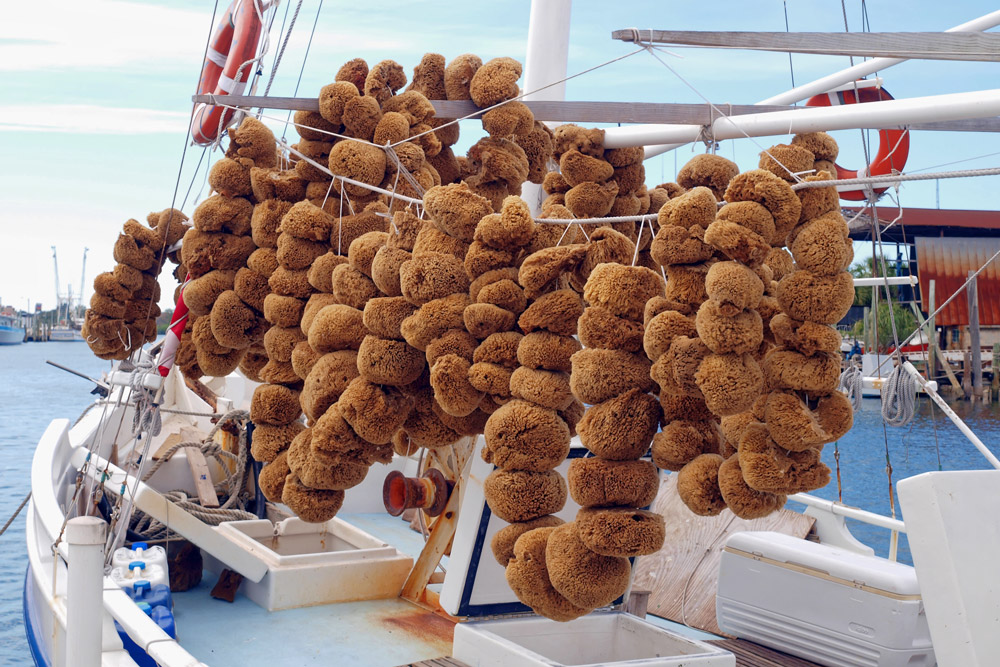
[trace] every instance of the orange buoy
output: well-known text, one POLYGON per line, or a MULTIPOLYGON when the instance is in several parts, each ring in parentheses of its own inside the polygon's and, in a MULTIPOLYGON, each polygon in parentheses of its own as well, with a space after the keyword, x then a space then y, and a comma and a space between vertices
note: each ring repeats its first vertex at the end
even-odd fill
MULTIPOLYGON (((902 171, 908 157, 909 141, 908 129, 884 129, 879 131, 879 149, 868 170, 850 170, 835 164, 838 179, 851 179, 859 177, 889 175, 902 171)), ((811 98, 806 102, 806 106, 829 106, 890 100, 895 99, 883 88, 866 87, 855 90, 851 89, 821 94, 811 98)), ((864 201, 867 197, 867 190, 862 188, 839 191, 840 198, 855 201, 864 201)), ((874 189, 874 193, 881 194, 888 189, 883 187, 874 189)))

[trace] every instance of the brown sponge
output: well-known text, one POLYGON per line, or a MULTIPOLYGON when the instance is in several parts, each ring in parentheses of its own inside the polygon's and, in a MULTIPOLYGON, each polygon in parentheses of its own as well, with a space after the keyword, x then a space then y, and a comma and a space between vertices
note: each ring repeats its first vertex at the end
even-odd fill
POLYGON ((455 443, 462 435, 450 427, 443 421, 433 409, 434 403, 433 392, 428 386, 413 395, 414 401, 414 406, 402 427, 412 444, 422 447, 433 448, 446 446, 455 443))
POLYGON ((572 355, 581 349, 579 342, 571 336, 554 334, 540 329, 527 334, 520 341, 517 348, 517 362, 523 366, 532 369, 541 369, 569 373, 572 367, 571 360, 572 355))
POLYGON ((323 523, 335 517, 343 503, 345 493, 341 490, 324 490, 312 489, 306 486, 293 474, 289 473, 284 483, 281 496, 281 502, 285 504, 302 520, 311 523, 323 523))
POLYGON ((666 424, 661 432, 655 434, 652 444, 652 459, 654 464, 663 470, 679 471, 700 455, 710 453, 718 453, 720 449, 719 433, 715 422, 709 420, 697 421, 674 419, 666 424))
POLYGON ((719 469, 723 462, 723 458, 717 454, 702 454, 688 464, 678 473, 677 482, 678 495, 687 507, 695 514, 701 516, 714 516, 719 514, 727 507, 719 488, 718 475, 719 469))
POLYGON ((286 460, 292 473, 297 476, 304 484, 313 489, 332 490, 344 490, 355 486, 363 481, 368 471, 368 465, 359 459, 351 458, 349 454, 333 453, 327 450, 317 448, 312 445, 313 434, 311 430, 304 430, 297 435, 289 447, 286 460))
POLYGON ((471 363, 474 358, 477 347, 479 343, 473 336, 463 329, 449 329, 428 344, 425 351, 428 367, 432 367, 439 358, 449 354, 454 354, 465 359, 471 363))
POLYGON ((615 460, 631 460, 640 458, 647 452, 658 426, 661 415, 659 403, 656 398, 637 389, 633 389, 588 409, 576 428, 583 445, 594 454, 604 459, 615 460))
POLYGON ((819 400, 815 412, 797 395, 791 392, 775 391, 769 394, 764 409, 765 421, 770 437, 780 446, 790 451, 801 451, 831 442, 843 436, 850 428, 853 422, 853 414, 849 399, 843 394, 837 391, 819 400))
MULTIPOLYGON (((506 567, 505 575, 508 584, 519 600, 539 614, 560 622, 570 621, 588 613, 590 609, 574 605, 554 589, 551 583, 546 558, 546 548, 548 539, 555 528, 550 526, 541 526, 519 534, 511 549, 511 556, 502 562, 506 567)), ((527 524, 513 524, 509 529, 527 524)))
POLYGON ((755 423, 747 428, 740 443, 739 453, 741 469, 747 485, 756 490, 780 494, 788 494, 813 490, 825 486, 830 480, 830 469, 820 461, 820 451, 816 449, 808 449, 798 452, 789 452, 777 446, 769 436, 765 424, 755 423))
POLYGON ((220 344, 233 349, 244 349, 261 340, 267 328, 267 323, 262 316, 242 301, 234 291, 229 290, 220 294, 213 305, 210 318, 212 332, 215 338, 220 344))
POLYGON ((394 297, 382 297, 370 299, 363 310, 363 323, 370 333, 381 338, 401 340, 403 337, 400 330, 402 321, 417 311, 417 307, 410 303, 400 296, 394 297))
POLYGON ((400 283, 399 270, 402 264, 413 258, 411 253, 402 249, 390 247, 384 247, 378 249, 372 261, 371 268, 371 279, 381 292, 389 296, 400 296, 402 292, 400 283))
POLYGON ((738 310, 747 309, 756 309, 764 292, 764 284, 753 270, 735 261, 727 261, 714 263, 708 270, 705 280, 706 295, 711 299, 732 308, 726 308, 723 312, 729 315, 734 315, 738 310))
POLYGON ((266 498, 272 502, 282 502, 282 494, 286 478, 290 475, 290 470, 287 463, 285 452, 281 452, 270 462, 263 466, 258 478, 258 486, 266 498))
POLYGON ((836 324, 845 316, 853 302, 854 294, 853 278, 850 273, 842 271, 832 276, 821 276, 805 270, 797 270, 785 276, 779 281, 775 295, 782 310, 794 319, 815 322, 822 324, 836 324))
POLYGON ((847 268, 853 259, 853 249, 848 233, 848 227, 840 211, 832 211, 805 222, 792 230, 788 236, 788 245, 798 268, 806 270, 818 275, 833 275, 847 268))
POLYGON ((656 296, 664 296, 664 288, 663 277, 645 267, 624 265, 611 263, 602 263, 594 267, 584 289, 584 298, 590 305, 608 308, 614 315, 641 322, 646 301, 656 296))
POLYGON ((477 225, 483 217, 493 212, 489 200, 473 192, 466 183, 462 183, 438 186, 429 189, 424 195, 423 200, 427 213, 442 232, 467 242, 472 242, 477 225))
POLYGON ((462 263, 453 255, 434 252, 414 253, 413 258, 403 263, 400 268, 400 282, 402 294, 407 300, 416 305, 423 305, 430 301, 461 292, 467 292, 469 288, 469 280, 462 263))
POLYGON ((309 343, 318 352, 324 353, 348 349, 357 350, 367 333, 363 320, 363 312, 349 306, 337 304, 323 307, 315 316, 309 331, 309 343))
MULTIPOLYGON (((642 342, 643 348, 647 356, 651 361, 655 361, 669 350, 670 346, 675 339, 681 336, 693 338, 697 335, 695 324, 692 319, 674 310, 664 310, 648 320, 643 333, 642 342)), ((582 336, 582 321, 581 323, 581 338, 582 336)))
POLYGON ((436 401, 445 412, 456 417, 463 417, 472 413, 479 405, 483 397, 483 393, 475 389, 469 381, 468 376, 471 363, 466 359, 455 354, 447 354, 436 359, 431 369, 430 378, 430 384, 434 389, 436 401))
POLYGON ((663 516, 651 511, 628 508, 611 508, 607 509, 581 508, 576 515, 575 521, 580 539, 591 551, 605 556, 630 557, 653 554, 662 548, 665 538, 665 525, 663 516))
POLYGON ((350 383, 341 396, 338 402, 344 418, 352 427, 356 433, 370 443, 381 445, 389 443, 393 433, 402 425, 413 406, 413 399, 392 387, 375 385, 362 378, 357 378, 350 383))
POLYGON ((470 302, 468 294, 462 293, 455 293, 423 304, 414 314, 404 319, 400 326, 401 334, 408 343, 418 349, 426 351, 429 344, 435 339, 452 329, 458 329, 465 330, 463 315, 464 311, 470 302))
POLYGON ((534 369, 522 366, 514 370, 509 379, 510 395, 552 410, 566 410, 575 400, 569 387, 569 374, 562 372, 534 369))
POLYGON ((537 298, 519 317, 518 324, 525 334, 538 330, 545 330, 557 335, 572 336, 577 333, 577 321, 584 312, 583 303, 578 294, 572 290, 564 289, 547 293, 537 298))
POLYGON ((463 322, 466 329, 475 337, 479 339, 484 339, 496 333, 511 330, 516 320, 515 314, 502 308, 487 303, 472 303, 463 311, 463 322))
POLYGON ((486 500, 492 512, 501 519, 510 523, 530 520, 560 511, 565 503, 567 495, 566 483, 558 472, 552 470, 543 472, 521 471, 511 471, 496 469, 485 479, 483 489, 486 500))
POLYGON ((337 400, 350 383, 359 376, 358 367, 358 353, 352 350, 341 350, 325 354, 316 361, 306 377, 300 399, 303 411, 310 420, 314 421, 320 418, 337 400))
POLYGON ((512 400, 499 408, 487 420, 484 431, 485 445, 483 452, 484 460, 506 470, 519 470, 542 472, 554 469, 565 459, 570 447, 570 438, 567 426, 556 412, 522 400, 512 400))
POLYGON ((767 354, 761 364, 768 386, 774 389, 785 389, 805 391, 813 395, 824 395, 832 393, 838 385, 840 374, 840 356, 821 352, 809 357, 793 350, 777 348, 767 354))
POLYGON ((703 359, 695 375, 695 380, 704 397, 707 407, 716 415, 727 416, 748 410, 763 390, 764 382, 764 374, 755 359, 749 354, 710 354, 703 359))
POLYGON ((787 500, 785 495, 758 491, 749 487, 744 478, 740 464, 738 455, 734 454, 727 459, 720 467, 718 471, 718 483, 722 496, 728 507, 737 517, 746 520, 750 520, 764 517, 782 508, 787 500))
POLYGON ((699 309, 695 321, 699 338, 714 352, 718 354, 734 353, 741 354, 756 351, 763 339, 763 326, 760 314, 755 310, 742 310, 730 315, 726 308, 713 300, 706 300, 699 309))
POLYGON ((289 445, 292 441, 305 427, 300 421, 293 421, 285 425, 255 424, 252 437, 251 452, 255 460, 267 463, 274 461, 289 445))
POLYGON ((546 548, 546 560, 550 581, 554 589, 572 603, 584 608, 592 609, 610 604, 627 590, 630 581, 631 567, 628 559, 598 554, 588 548, 581 538, 577 524, 571 522, 552 529, 546 548))
POLYGON ((659 486, 657 467, 649 461, 611 461, 598 458, 576 458, 571 461, 567 475, 567 480, 570 494, 574 501, 582 507, 604 507, 615 506, 644 507, 650 505, 655 497, 659 486))
MULTIPOLYGON (((564 524, 563 520, 553 515, 547 515, 525 522, 520 522, 507 525, 495 534, 491 541, 491 548, 496 559, 499 564, 506 567, 511 559, 515 557, 514 546, 521 535, 537 528, 552 528, 564 524)), ((544 560, 544 546, 540 551, 544 560)), ((546 573, 546 584, 548 582, 546 573)))
POLYGON ((747 201, 755 201, 763 205, 774 216, 775 234, 769 240, 772 245, 780 246, 784 244, 786 235, 797 224, 801 211, 801 203, 799 199, 786 181, 763 169, 756 169, 736 175, 729 184, 725 192, 726 202, 747 201))
POLYGON ((525 291, 526 298, 537 299, 566 272, 571 270, 582 262, 587 253, 588 247, 583 244, 568 245, 545 248, 534 253, 525 258, 518 270, 518 281, 525 291))
POLYGON ((677 174, 677 183, 683 188, 689 189, 698 186, 709 187, 717 199, 721 199, 729 182, 740 172, 736 164, 719 155, 706 153, 697 155, 686 163, 677 174))
POLYGON ((366 302, 379 294, 378 289, 370 278, 348 264, 338 264, 334 269, 331 275, 331 282, 332 294, 342 303, 357 309, 363 309, 366 302))
POLYGON ((296 420, 302 414, 299 402, 299 392, 282 385, 273 385, 261 385, 256 388, 251 401, 250 415, 252 422, 282 426, 296 420))
POLYGON ((571 388, 574 396, 583 403, 592 404, 601 403, 634 388, 650 392, 655 386, 650 376, 650 361, 643 356, 622 351, 588 348, 575 353, 571 358, 572 369, 571 378, 571 388))
POLYGON ((306 340, 306 338, 298 327, 285 328, 279 327, 271 327, 264 336, 264 346, 269 358, 284 362, 290 362, 293 348, 300 342, 306 340))
POLYGON ((770 319, 770 328, 779 344, 797 351, 807 356, 820 352, 831 354, 839 354, 842 339, 840 333, 830 326, 796 320, 783 313, 778 313, 770 319))
POLYGON ((372 383, 399 386, 407 385, 419 378, 425 367, 425 359, 424 354, 404 341, 381 338, 367 334, 362 341, 357 354, 357 367, 362 377, 372 383))
POLYGON ((705 229, 716 219, 717 207, 716 197, 710 189, 705 187, 696 187, 676 197, 670 199, 664 203, 657 213, 657 220, 660 226, 676 226, 686 229, 695 226, 705 229))

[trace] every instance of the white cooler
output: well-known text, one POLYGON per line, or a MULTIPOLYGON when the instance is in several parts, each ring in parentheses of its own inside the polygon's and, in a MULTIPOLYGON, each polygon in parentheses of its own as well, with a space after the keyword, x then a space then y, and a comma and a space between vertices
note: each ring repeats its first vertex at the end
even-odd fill
POLYGON ((821 664, 833 667, 929 667, 936 664, 916 575, 913 567, 773 532, 741 532, 730 535, 721 558, 716 605, 717 623, 723 632, 821 664))

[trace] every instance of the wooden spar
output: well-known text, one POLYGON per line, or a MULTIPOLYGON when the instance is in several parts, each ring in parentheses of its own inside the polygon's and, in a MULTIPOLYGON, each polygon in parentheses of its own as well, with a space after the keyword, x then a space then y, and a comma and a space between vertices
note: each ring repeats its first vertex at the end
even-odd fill
MULTIPOLYGON (((537 120, 590 123, 684 124, 707 125, 721 116, 739 116, 774 111, 794 111, 806 108, 784 105, 739 105, 724 103, 716 104, 716 111, 706 104, 678 103, 647 103, 568 101, 539 101, 524 101, 537 120)), ((288 110, 318 111, 318 100, 314 98, 236 95, 194 95, 191 100, 196 103, 221 103, 239 107, 288 110)), ((909 125, 910 130, 1000 132, 1000 117, 914 123, 909 125)), ((436 117, 444 119, 464 118, 480 110, 470 101, 431 100, 436 117)), ((872 123, 866 129, 885 129, 882 124, 872 123)), ((885 125, 894 129, 899 125, 885 125)))
POLYGON ((612 31, 612 38, 629 42, 664 44, 717 48, 772 51, 811 54, 937 60, 978 61, 1000 61, 1000 34, 975 32, 778 32, 626 30, 612 31))

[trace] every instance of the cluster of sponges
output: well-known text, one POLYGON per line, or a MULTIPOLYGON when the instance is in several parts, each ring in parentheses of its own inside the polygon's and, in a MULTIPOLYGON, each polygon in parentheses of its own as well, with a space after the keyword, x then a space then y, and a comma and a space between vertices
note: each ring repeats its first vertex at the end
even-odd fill
POLYGON ((94 290, 81 332, 94 354, 103 359, 123 359, 156 337, 156 319, 160 314, 159 306, 160 288, 157 279, 166 256, 176 263, 178 259, 176 252, 166 253, 165 249, 180 240, 188 228, 184 214, 174 208, 147 216, 148 227, 133 219, 127 221, 114 246, 113 254, 117 264, 112 271, 98 274, 93 282, 94 290))
POLYGON ((260 257, 254 257, 259 236, 253 233, 257 199, 251 184, 251 172, 273 168, 276 163, 276 143, 272 132, 258 120, 248 116, 236 130, 230 130, 230 146, 225 157, 214 164, 209 174, 209 183, 216 193, 198 205, 192 217, 194 227, 184 235, 182 257, 191 279, 182 289, 192 324, 192 340, 195 347, 197 365, 181 369, 192 375, 224 376, 236 369, 247 355, 258 362, 264 353, 260 345, 268 326, 263 313, 264 297, 267 292, 266 277, 247 266, 270 265, 260 257))
MULTIPOLYGON (((852 426, 853 414, 849 401, 837 388, 840 372, 840 336, 833 326, 845 315, 854 298, 853 280, 846 269, 854 258, 847 225, 839 209, 838 196, 834 187, 798 189, 799 215, 781 242, 787 245, 795 264, 776 283, 775 295, 780 312, 773 316, 769 325, 776 345, 761 361, 769 392, 756 408, 755 421, 745 428, 740 441, 740 466, 747 485, 760 493, 788 494, 816 489, 828 483, 831 471, 820 461, 822 446, 841 437, 852 426)), ((835 141, 823 132, 796 135, 790 145, 771 147, 761 158, 761 168, 769 168, 777 157, 794 171, 823 170, 805 180, 827 180, 833 177, 832 164, 838 154, 835 141)))

